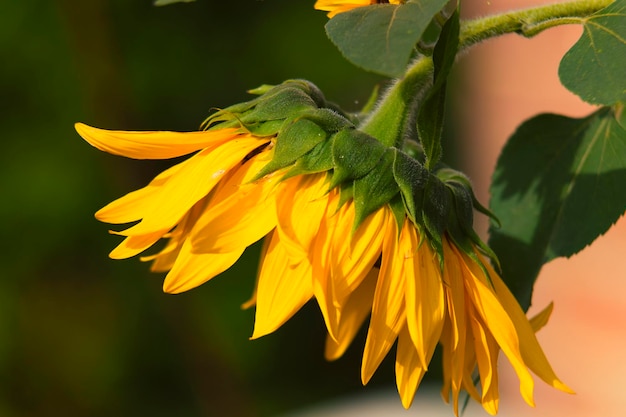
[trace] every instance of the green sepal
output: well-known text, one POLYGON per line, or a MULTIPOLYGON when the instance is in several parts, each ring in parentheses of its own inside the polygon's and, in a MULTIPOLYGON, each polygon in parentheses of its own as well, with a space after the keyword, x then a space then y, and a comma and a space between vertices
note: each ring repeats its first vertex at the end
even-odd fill
MULTIPOLYGON (((276 136, 281 130, 285 124, 285 120, 275 120, 267 122, 251 124, 243 126, 241 123, 234 123, 232 127, 239 127, 251 134, 257 137, 269 137, 276 136)), ((231 127, 225 124, 218 126, 221 128, 231 127)))
POLYGON ((461 183, 456 181, 448 181, 444 182, 452 194, 454 210, 450 211, 448 219, 448 234, 458 247, 479 265, 490 281, 488 272, 480 259, 475 252, 477 246, 494 262, 496 268, 501 269, 496 255, 480 238, 473 229, 473 205, 472 190, 461 183))
POLYGON ((387 149, 387 148, 374 138, 365 133, 355 129, 344 129, 335 134, 332 138, 332 150, 334 170, 331 182, 331 187, 336 186, 346 181, 361 178, 371 171, 378 163, 387 149))
MULTIPOLYGON (((406 217, 406 211, 402 196, 398 194, 391 199, 388 204, 390 208, 396 222, 398 230, 398 237, 401 231, 404 224, 406 217)), ((421 238, 421 228, 418 228, 420 232, 420 236, 421 238)), ((420 238, 420 243, 422 241, 420 238)))
POLYGON ((328 171, 333 168, 332 145, 332 140, 327 140, 320 143, 307 153, 298 159, 292 168, 287 172, 286 177, 316 173, 328 171))
POLYGON ((440 266, 443 270, 443 236, 446 230, 448 221, 448 214, 451 209, 451 194, 445 185, 436 176, 430 175, 427 184, 426 183, 422 211, 422 220, 432 245, 439 257, 440 262, 440 266))
POLYGON ((491 219, 496 227, 500 227, 500 221, 494 213, 479 202, 475 195, 469 178, 464 173, 445 167, 437 170, 437 176, 445 182, 452 181, 460 183, 470 194, 472 201, 473 208, 491 219))
POLYGON ((284 86, 259 97, 258 101, 254 109, 243 115, 240 119, 245 124, 263 122, 274 120, 278 120, 296 116, 309 110, 318 108, 315 101, 304 91, 300 88, 291 86, 284 86))
MULTIPOLYGON (((353 200, 354 196, 354 194, 353 183, 349 182, 344 184, 340 187, 340 196, 338 205, 337 209, 341 207, 350 200, 353 200)), ((333 188, 329 187, 329 190, 333 188)))
POLYGON ((320 127, 312 121, 303 118, 294 121, 279 132, 275 142, 274 154, 271 161, 263 167, 254 178, 258 179, 270 173, 293 164, 299 158, 310 151, 317 145, 327 138, 326 132, 320 127))
POLYGON ((248 94, 258 95, 262 95, 267 93, 272 89, 276 87, 275 85, 267 84, 263 84, 255 88, 247 90, 248 94))
POLYGON ((249 92, 260 95, 249 101, 232 105, 224 109, 219 110, 207 118, 203 124, 206 129, 219 126, 219 128, 228 127, 222 123, 228 122, 232 125, 247 127, 266 122, 296 117, 308 112, 312 112, 321 107, 333 106, 327 102, 319 89, 310 82, 303 80, 289 80, 276 86, 263 85, 249 92))
POLYGON ((354 124, 338 111, 330 108, 321 108, 313 110, 309 110, 302 114, 300 118, 309 120, 313 122, 330 134, 335 133, 343 129, 349 128, 353 128, 354 124))
POLYGON ((417 224, 421 222, 424 194, 424 190, 430 174, 419 162, 398 149, 394 162, 393 169, 393 174, 396 182, 400 190, 408 216, 413 222, 417 224))
POLYGON ((371 170, 368 174, 361 178, 354 180, 353 190, 354 194, 355 214, 354 231, 367 216, 389 202, 400 191, 392 174, 393 164, 395 157, 396 148, 387 148, 375 168, 371 170))

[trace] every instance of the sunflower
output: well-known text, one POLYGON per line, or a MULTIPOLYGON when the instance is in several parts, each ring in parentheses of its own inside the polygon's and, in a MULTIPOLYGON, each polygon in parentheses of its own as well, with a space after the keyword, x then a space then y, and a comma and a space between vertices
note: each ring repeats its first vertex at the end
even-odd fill
POLYGON ((340 13, 351 10, 355 8, 377 4, 387 3, 390 4, 401 4, 405 1, 397 0, 382 1, 380 0, 354 0, 350 1, 332 0, 317 0, 314 6, 315 9, 328 12, 327 17, 331 18, 340 13))
POLYGON ((117 260, 141 254, 163 238, 167 244, 157 253, 140 259, 152 262, 152 271, 167 272, 162 288, 169 293, 181 293, 202 284, 234 265, 247 247, 264 238, 254 295, 243 307, 256 307, 253 339, 273 333, 311 299, 316 299, 328 332, 324 356, 331 361, 340 357, 353 341, 359 329, 369 320, 360 373, 364 385, 396 344, 396 382, 403 406, 408 408, 439 344, 442 349, 444 382, 442 394, 458 414, 460 393, 465 391, 493 415, 498 409, 497 357, 502 350, 519 377, 521 396, 533 406, 533 373, 549 385, 566 392, 572 391, 556 377, 534 334, 547 321, 551 306, 531 322, 486 257, 495 257, 471 229, 471 209, 483 210, 475 200, 466 176, 444 167, 430 173, 416 160, 396 148, 388 148, 356 127, 346 116, 326 107, 324 97, 310 85, 296 80, 275 88, 264 87, 260 98, 219 111, 205 122, 206 130, 185 133, 112 131, 76 124, 76 130, 89 144, 109 153, 139 159, 162 159, 191 156, 158 175, 146 186, 103 207, 95 216, 103 222, 132 225, 115 233, 125 238, 109 255, 117 260))

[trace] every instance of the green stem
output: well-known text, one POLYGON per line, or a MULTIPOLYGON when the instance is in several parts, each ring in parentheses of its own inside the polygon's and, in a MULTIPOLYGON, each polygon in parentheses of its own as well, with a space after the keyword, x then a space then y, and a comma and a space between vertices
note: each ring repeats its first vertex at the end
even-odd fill
POLYGON ((372 136, 388 147, 402 148, 402 144, 407 137, 416 137, 415 130, 415 121, 417 105, 424 92, 432 85, 433 62, 431 57, 423 56, 412 63, 407 69, 405 75, 393 84, 370 115, 359 128, 372 136))
POLYGON ((560 25, 582 23, 587 17, 611 4, 615 0, 577 0, 569 2, 552 4, 499 14, 468 21, 462 23, 460 39, 459 50, 465 49, 475 44, 487 39, 509 33, 516 33, 526 37, 531 37, 546 29, 560 25))

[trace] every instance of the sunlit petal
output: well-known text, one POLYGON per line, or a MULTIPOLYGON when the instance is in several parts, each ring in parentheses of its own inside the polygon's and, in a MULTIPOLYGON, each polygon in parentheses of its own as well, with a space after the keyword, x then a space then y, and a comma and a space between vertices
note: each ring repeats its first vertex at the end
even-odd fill
POLYGON ((113 154, 136 159, 167 159, 185 155, 201 149, 211 149, 238 136, 238 129, 224 129, 204 131, 182 132, 159 131, 153 132, 136 132, 99 129, 80 123, 76 123, 75 128, 79 135, 90 144, 100 150, 113 154))
POLYGON ((173 267, 166 277, 163 286, 164 292, 175 294, 190 290, 206 282, 232 266, 239 258, 242 254, 245 248, 244 247, 237 251, 226 253, 195 254, 191 252, 191 243, 187 240, 183 245, 173 267))
POLYGON ((193 205, 208 194, 224 175, 238 163, 251 151, 259 146, 259 139, 247 138, 230 141, 215 149, 201 151, 188 160, 163 186, 151 205, 144 214, 140 223, 123 232, 127 235, 142 235, 159 230, 173 228, 193 205))
POLYGON ((421 367, 427 370, 430 359, 440 337, 443 326, 445 310, 443 285, 439 264, 427 241, 419 246, 417 232, 410 222, 406 222, 401 234, 399 252, 405 259, 406 291, 406 305, 408 330, 420 360, 421 367))
POLYGON ((259 273, 255 298, 256 302, 255 324, 252 338, 255 339, 270 333, 274 331, 295 314, 313 295, 311 269, 310 264, 305 260, 295 265, 290 264, 286 253, 280 243, 279 235, 275 230, 271 235, 269 244, 265 252, 259 273))
POLYGON ((191 238, 194 249, 198 253, 234 251, 241 247, 246 247, 257 241, 267 234, 275 227, 277 222, 276 215, 275 190, 279 175, 269 175, 253 183, 246 183, 245 178, 252 172, 256 173, 266 162, 253 159, 237 169, 233 175, 216 189, 203 213, 196 222, 191 234, 191 238))
POLYGON ((372 268, 362 282, 349 297, 346 302, 341 308, 341 311, 336 340, 329 336, 326 340, 325 355, 326 359, 330 360, 334 360, 342 356, 356 335, 371 310, 375 290, 379 271, 378 268, 372 268))
POLYGON ((382 261, 375 294, 372 308, 372 312, 364 352, 361 371, 361 377, 363 384, 367 383, 395 341, 405 321, 406 316, 404 303, 405 279, 403 257, 398 254, 398 234, 395 220, 390 216, 383 244, 382 261))

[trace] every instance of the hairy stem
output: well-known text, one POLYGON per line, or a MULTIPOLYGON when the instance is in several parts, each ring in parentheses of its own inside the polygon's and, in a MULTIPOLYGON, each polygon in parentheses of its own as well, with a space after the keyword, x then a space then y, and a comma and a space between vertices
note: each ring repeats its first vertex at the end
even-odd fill
POLYGON ((416 111, 419 100, 432 84, 433 61, 431 57, 422 56, 409 65, 403 77, 395 81, 379 102, 370 115, 359 128, 374 137, 387 146, 401 148, 404 141, 407 137, 416 138, 415 125, 416 111))
POLYGON ((509 33, 516 33, 526 37, 531 37, 546 29, 560 25, 582 23, 587 17, 611 4, 615 0, 576 0, 568 2, 552 4, 494 15, 463 22, 461 28, 459 50, 465 49, 475 44, 487 39, 509 33))

